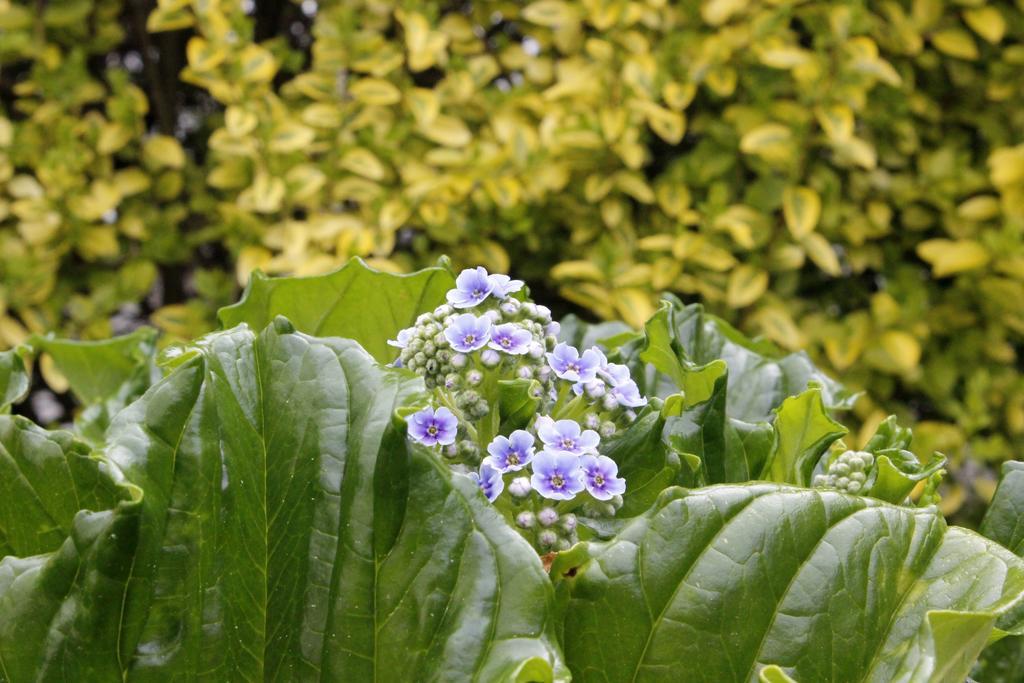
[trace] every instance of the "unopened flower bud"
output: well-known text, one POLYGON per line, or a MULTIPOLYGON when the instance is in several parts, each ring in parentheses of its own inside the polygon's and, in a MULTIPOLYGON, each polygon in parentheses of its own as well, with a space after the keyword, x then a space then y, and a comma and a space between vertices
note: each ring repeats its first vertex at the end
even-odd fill
POLYGON ((539 322, 546 323, 551 321, 551 312, 549 308, 543 305, 535 305, 536 312, 535 317, 539 319, 539 322))
POLYGON ((575 515, 570 513, 561 516, 560 525, 563 530, 567 532, 572 532, 576 529, 577 523, 577 519, 575 515))
POLYGON ((450 390, 458 388, 461 384, 462 379, 461 376, 455 373, 445 375, 445 387, 450 390))
POLYGON ((584 389, 588 397, 596 399, 604 396, 606 392, 606 386, 604 382, 598 379, 586 383, 584 389))
POLYGON ((468 359, 466 355, 461 353, 456 353, 451 357, 450 361, 453 367, 458 368, 462 368, 466 366, 468 359))
POLYGON ((516 376, 521 379, 532 379, 534 374, 534 370, 531 366, 523 365, 517 368, 516 372, 516 376))
POLYGON ((615 410, 619 405, 618 401, 613 394, 604 394, 602 401, 602 406, 605 410, 610 411, 615 410))
POLYGON ((493 324, 501 323, 501 313, 497 310, 489 310, 484 313, 483 316, 489 318, 493 324))
POLYGON ((530 494, 532 490, 532 486, 529 478, 524 476, 522 477, 517 477, 511 481, 508 487, 508 490, 511 495, 516 498, 524 498, 530 494))
POLYGON ((624 411, 623 416, 624 419, 627 424, 631 424, 636 420, 637 416, 636 411, 629 409, 624 411))
POLYGON ((434 313, 435 317, 443 319, 445 317, 453 313, 453 309, 450 305, 446 304, 442 304, 435 308, 434 313))
POLYGON ((567 539, 559 539, 555 546, 555 550, 561 552, 567 550, 571 547, 572 543, 567 539))
POLYGON ((482 373, 478 370, 473 370, 467 371, 466 376, 467 383, 471 386, 475 386, 479 385, 482 381, 483 377, 482 373))
POLYGON ((554 321, 547 324, 544 328, 545 334, 550 335, 557 336, 560 331, 560 322, 554 321))
POLYGON ((439 365, 436 359, 430 358, 424 365, 425 369, 428 374, 433 374, 437 372, 439 365))
POLYGON ((532 528, 535 523, 535 515, 529 511, 523 511, 516 516, 516 525, 521 528, 526 529, 532 528))
POLYGON ((835 484, 837 488, 845 489, 849 486, 850 480, 846 477, 838 477, 835 484))
POLYGON ((594 413, 589 413, 584 416, 583 421, 585 429, 598 430, 600 426, 600 419, 598 415, 594 413))
POLYGON ((527 353, 530 357, 535 359, 539 359, 543 357, 545 351, 543 346, 540 343, 534 342, 529 345, 527 353))
POLYGON ((433 321, 433 316, 429 313, 424 313, 419 315, 416 319, 415 324, 421 327, 433 321))
POLYGON ((828 476, 820 474, 814 476, 813 483, 813 487, 818 488, 822 488, 828 486, 828 476))
POLYGON ((491 368, 496 366, 501 362, 501 357, 499 353, 492 349, 486 349, 481 352, 481 361, 485 367, 491 368))
POLYGON ((598 431, 601 437, 606 438, 610 437, 616 432, 616 427, 614 423, 610 421, 604 421, 601 425, 598 431))
POLYGON ((549 366, 545 365, 537 370, 537 378, 542 382, 546 382, 550 379, 552 371, 549 366))
POLYGON ((537 315, 537 306, 532 302, 526 302, 522 304, 522 309, 526 316, 534 319, 537 315))
POLYGON ((505 315, 511 317, 515 315, 519 312, 521 306, 519 301, 510 297, 505 299, 499 307, 501 312, 505 315))
POLYGON ((451 350, 445 349, 439 349, 436 354, 436 357, 440 363, 447 363, 451 360, 452 354, 451 350))
POLYGON ((547 549, 551 548, 557 542, 558 538, 554 531, 546 530, 539 534, 538 539, 539 544, 542 548, 547 549))
POLYGON ((428 359, 427 355, 420 351, 415 354, 414 359, 418 365, 422 366, 428 359))
POLYGON ((443 447, 442 452, 445 457, 451 458, 455 458, 458 454, 458 446, 454 443, 443 447))
POLYGON ((549 527, 556 523, 559 517, 557 513, 553 508, 545 507, 538 512, 537 517, 538 520, 542 526, 549 527))
POLYGON ((479 449, 476 443, 470 439, 466 439, 458 442, 458 454, 462 457, 467 459, 475 457, 479 453, 479 449))

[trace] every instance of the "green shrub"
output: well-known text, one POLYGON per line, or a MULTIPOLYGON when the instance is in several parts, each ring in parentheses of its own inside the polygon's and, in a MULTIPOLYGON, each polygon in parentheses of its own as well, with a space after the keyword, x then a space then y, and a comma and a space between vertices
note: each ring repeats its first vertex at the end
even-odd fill
MULTIPOLYGON (((788 349, 802 348, 867 396, 857 405, 865 439, 889 410, 919 418, 922 447, 1002 460, 1024 432, 1024 380, 1015 369, 1024 316, 1024 2, 873 2, 541 0, 529 4, 483 0, 460 4, 377 0, 318 3, 311 23, 298 6, 269 3, 250 17, 238 2, 162 0, 148 17, 148 37, 129 19, 131 45, 160 47, 161 62, 141 74, 155 109, 118 68, 104 72, 95 65, 125 42, 116 0, 73 2, 44 11, 0 0, 1 59, 20 68, 17 84, 4 83, 0 144, 2 274, 7 308, 0 333, 11 344, 31 331, 60 326, 86 336, 104 336, 107 316, 123 301, 141 298, 155 277, 154 265, 185 263, 206 243, 222 243, 236 260, 239 282, 255 267, 271 273, 321 273, 357 254, 384 268, 408 269, 448 251, 458 264, 481 263, 550 284, 597 316, 642 324, 665 289, 705 305, 788 349), (169 96, 203 126, 180 134, 186 152, 168 135, 166 73, 180 51, 188 60, 169 96)), ((203 270, 193 289, 208 302, 175 303, 156 312, 154 322, 185 338, 211 325, 214 305, 231 295, 224 278, 203 270)))

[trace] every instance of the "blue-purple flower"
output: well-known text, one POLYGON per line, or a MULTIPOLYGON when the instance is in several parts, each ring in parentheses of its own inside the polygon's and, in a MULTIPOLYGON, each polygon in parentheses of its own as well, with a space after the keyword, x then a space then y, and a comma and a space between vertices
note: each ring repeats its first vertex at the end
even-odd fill
POLYGON ((581 356, 577 349, 563 342, 559 342, 553 351, 546 354, 550 366, 557 376, 563 379, 574 382, 587 382, 595 378, 597 372, 602 364, 603 354, 597 349, 586 350, 581 356))
POLYGON ((612 387, 612 394, 616 399, 619 405, 631 408, 641 407, 647 405, 647 399, 641 395, 637 385, 634 381, 630 380, 612 387))
POLYGON ((410 328, 406 328, 399 331, 395 340, 387 340, 388 345, 402 349, 407 347, 409 340, 412 335, 412 331, 410 328))
POLYGON ((536 421, 535 428, 546 449, 565 452, 576 456, 595 451, 600 440, 598 433, 592 430, 583 430, 577 422, 565 419, 556 421, 548 416, 539 416, 536 421))
POLYGON ((458 426, 458 420, 448 408, 442 407, 435 409, 427 407, 410 416, 408 423, 408 430, 411 437, 418 442, 428 446, 439 445, 451 445, 455 440, 458 426))
POLYGON ((534 458, 534 437, 528 432, 524 430, 516 430, 508 437, 498 435, 487 447, 492 465, 502 472, 520 471, 534 458))
POLYGON ((491 331, 489 348, 513 355, 522 355, 527 353, 533 335, 527 330, 513 323, 504 323, 493 327, 491 331))
POLYGON ((469 474, 478 485, 490 502, 493 502, 500 494, 504 488, 504 484, 501 472, 492 465, 490 458, 486 458, 481 462, 479 473, 474 472, 469 474))
POLYGON ((621 495, 625 490, 625 479, 617 477, 617 465, 611 458, 604 456, 585 455, 579 458, 579 466, 582 470, 585 486, 590 495, 599 500, 608 500, 617 495, 621 495))
POLYGON ((494 284, 490 279, 486 269, 482 267, 463 270, 456 279, 456 288, 448 291, 446 297, 449 304, 456 308, 470 308, 479 304, 493 292, 494 284))
POLYGON ((508 275, 500 274, 491 274, 488 278, 492 286, 491 294, 498 299, 504 299, 510 294, 519 291, 525 283, 521 280, 513 280, 508 275))
POLYGON ((444 330, 444 335, 454 349, 459 352, 468 353, 484 347, 490 339, 491 320, 486 316, 477 317, 469 313, 465 313, 456 317, 452 324, 444 330))
POLYGON ((579 466, 579 458, 571 453, 549 451, 545 450, 537 454, 533 462, 533 473, 531 479, 532 486, 540 495, 546 498, 560 500, 569 500, 585 489, 582 470, 579 466))

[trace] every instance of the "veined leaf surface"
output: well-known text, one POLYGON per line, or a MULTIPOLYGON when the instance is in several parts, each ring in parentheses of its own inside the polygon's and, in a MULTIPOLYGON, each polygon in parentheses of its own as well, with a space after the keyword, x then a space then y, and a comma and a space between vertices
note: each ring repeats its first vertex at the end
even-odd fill
POLYGON ((76 514, 68 538, 53 553, 28 558, 6 557, 0 564, 0 663, 8 680, 297 680, 554 680, 566 677, 554 635, 553 592, 536 554, 500 517, 468 477, 451 473, 432 453, 407 447, 403 430, 392 422, 393 410, 422 392, 421 380, 408 373, 381 367, 352 340, 308 338, 279 321, 258 336, 243 326, 202 338, 188 350, 171 373, 113 420, 104 451, 110 478, 126 492, 114 509, 76 514))
MULTIPOLYGON (((754 484, 692 490, 668 489, 650 511, 630 522, 612 542, 582 544, 558 559, 553 568, 566 601, 564 645, 570 667, 577 681, 757 681, 762 670, 773 665, 796 681, 962 681, 995 626, 1008 633, 1024 631, 1024 561, 975 533, 947 526, 934 509, 910 509, 843 494, 754 484)), ((770 669, 769 680, 778 680, 778 670, 770 669)))

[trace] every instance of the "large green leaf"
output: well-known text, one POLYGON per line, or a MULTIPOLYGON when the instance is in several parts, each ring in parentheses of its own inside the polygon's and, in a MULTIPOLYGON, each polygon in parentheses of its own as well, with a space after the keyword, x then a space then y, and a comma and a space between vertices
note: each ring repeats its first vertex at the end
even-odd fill
POLYGON ((417 398, 423 383, 408 372, 380 367, 352 340, 309 338, 279 320, 258 336, 243 326, 205 337, 186 350, 171 373, 113 419, 104 451, 111 480, 123 487, 125 499, 111 510, 76 515, 70 536, 54 554, 0 562, 0 662, 8 680, 381 680, 552 680, 566 677, 552 629, 553 592, 535 552, 503 520, 468 477, 452 473, 432 452, 408 448, 402 427, 391 419, 396 407, 417 398))
POLYGON ((400 330, 413 324, 417 316, 444 302, 446 292, 455 285, 451 273, 444 267, 431 267, 404 276, 375 270, 359 259, 353 259, 341 268, 327 275, 270 278, 258 271, 254 273, 240 301, 219 311, 219 319, 225 328, 244 323, 255 329, 262 329, 278 315, 286 316, 301 332, 319 336, 338 336, 356 340, 379 362, 392 361, 398 353, 385 342, 395 338, 400 330))
POLYGON ((729 416, 747 422, 770 421, 773 412, 786 398, 801 393, 813 384, 821 388, 825 405, 829 408, 845 408, 852 405, 853 395, 818 369, 804 352, 784 354, 768 342, 751 340, 723 320, 705 312, 699 304, 685 306, 675 297, 667 295, 659 310, 645 326, 645 339, 638 356, 658 370, 659 379, 646 387, 649 393, 663 395, 685 388, 688 374, 715 361, 724 362, 728 369, 728 385, 727 411, 729 416))
MULTIPOLYGON (((1003 464, 1001 480, 980 527, 981 533, 1020 556, 1024 556, 1024 462, 1011 461, 1003 464)), ((1024 637, 1009 637, 986 649, 974 674, 976 679, 985 683, 1024 683, 1024 637)))
POLYGON ((82 407, 76 417, 76 433, 95 444, 101 441, 112 417, 132 401, 136 399, 161 376, 155 364, 157 330, 150 328, 140 328, 130 334, 103 341, 82 341, 44 337, 35 337, 29 342, 34 351, 48 354, 53 360, 55 366, 68 381, 69 388, 82 407))
POLYGON ((650 511, 630 522, 613 541, 581 544, 558 558, 553 566, 565 604, 564 645, 570 667, 577 681, 757 681, 761 670, 774 664, 764 679, 782 681, 781 672, 798 681, 962 681, 990 634, 1024 631, 1024 561, 973 532, 947 527, 935 509, 912 509, 832 492, 793 489, 767 483, 692 490, 668 489, 650 511))
POLYGON ((7 412, 12 404, 22 400, 28 392, 30 387, 30 380, 23 356, 24 348, 16 348, 0 352, 0 413, 7 412))
POLYGON ((67 431, 48 431, 19 416, 0 415, 0 558, 8 555, 27 556, 53 551, 69 536, 75 514, 84 509, 97 511, 112 508, 121 496, 108 475, 101 471, 101 462, 90 455, 90 448, 67 431))

